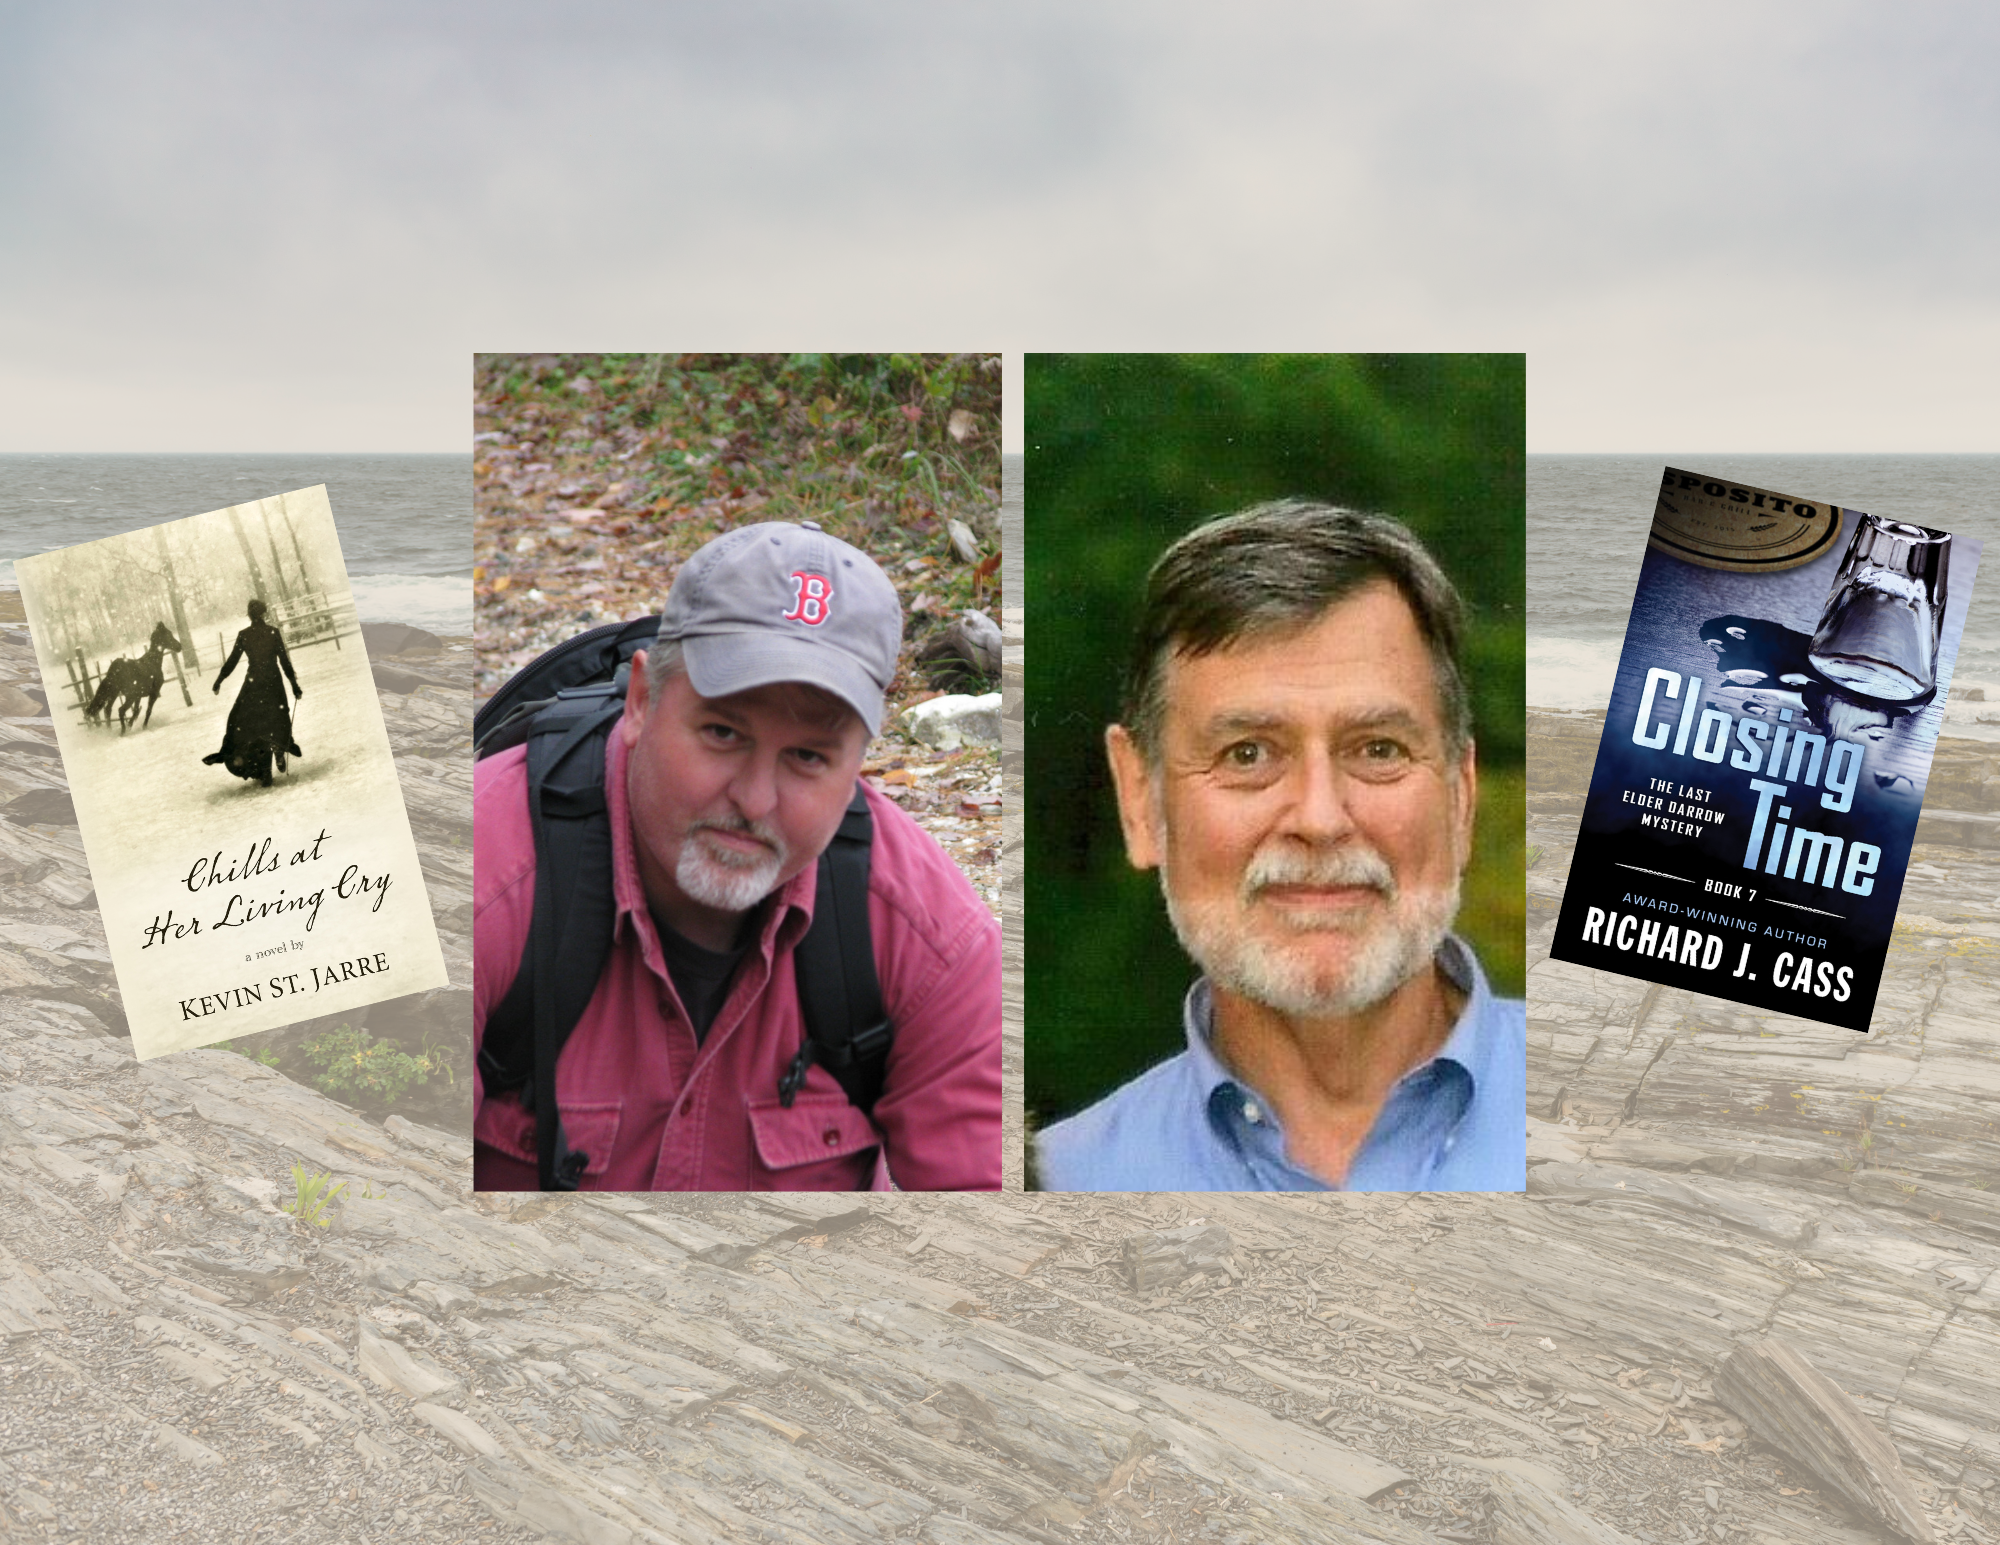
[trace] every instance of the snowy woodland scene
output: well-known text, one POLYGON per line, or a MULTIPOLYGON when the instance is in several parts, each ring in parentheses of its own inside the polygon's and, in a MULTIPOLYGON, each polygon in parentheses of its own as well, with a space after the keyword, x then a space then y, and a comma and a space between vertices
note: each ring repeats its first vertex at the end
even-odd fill
POLYGON ((350 783, 371 751, 386 756, 376 700, 324 488, 314 487, 21 561, 23 586, 47 688, 74 789, 101 810, 122 836, 138 839, 205 810, 220 813, 310 789, 312 804, 350 783))

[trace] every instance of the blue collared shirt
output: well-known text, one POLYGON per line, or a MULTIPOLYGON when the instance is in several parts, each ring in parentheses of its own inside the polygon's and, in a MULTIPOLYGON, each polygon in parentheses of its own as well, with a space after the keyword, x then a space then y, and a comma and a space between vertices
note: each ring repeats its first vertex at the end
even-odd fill
POLYGON ((1099 1191, 1166 1190, 1524 1191, 1525 1187, 1525 1010, 1522 1001, 1495 999, 1470 948, 1453 935, 1439 947, 1435 962, 1468 999, 1451 1033, 1437 1054, 1398 1081, 1355 1157, 1343 1186, 1336 1189, 1290 1162, 1276 1118, 1267 1101, 1227 1070, 1212 1049, 1212 998, 1205 977, 1189 989, 1184 1014, 1188 1048, 1074 1116, 1044 1129, 1036 1140, 1041 1182, 1049 1190, 1099 1191))

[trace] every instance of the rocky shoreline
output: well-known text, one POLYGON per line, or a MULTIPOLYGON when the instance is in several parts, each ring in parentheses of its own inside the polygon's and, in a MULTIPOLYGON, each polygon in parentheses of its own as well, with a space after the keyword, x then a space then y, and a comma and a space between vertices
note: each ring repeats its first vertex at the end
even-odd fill
MULTIPOLYGON (((1958 1542, 2000 1539, 2000 1215, 1987 1188, 2000 1162, 1995 1016, 2000 875, 1983 849, 1927 839, 1913 868, 1875 1032, 1866 1039, 1551 962, 1546 949, 1590 757, 1540 718, 1529 736, 1531 1166, 1527 1196, 472 1196, 464 1137, 396 1113, 378 1121, 225 1050, 132 1062, 47 719, 0 715, 0 807, 32 794, 0 841, 0 1534, 57 1541, 649 1541, 1397 1542, 1625 1541, 1840 1545, 1890 1538, 1888 1522, 1776 1443, 1812 1426, 1803 1377, 1763 1415, 1722 1376, 1743 1347, 1780 1337, 1882 1438, 1913 1499, 1903 1526, 1958 1542), (318 1228, 291 1215, 294 1165, 344 1186, 318 1228), (1160 1270, 1175 1237, 1190 1241, 1183 1267, 1160 1270)), ((454 682, 380 691, 456 988, 467 981, 469 867, 449 837, 466 809, 471 681, 451 655, 422 667, 454 682)), ((0 683, 33 682, 24 634, 0 629, 0 683)), ((1019 945, 1008 980, 1010 1093, 1019 1101, 1019 945)))

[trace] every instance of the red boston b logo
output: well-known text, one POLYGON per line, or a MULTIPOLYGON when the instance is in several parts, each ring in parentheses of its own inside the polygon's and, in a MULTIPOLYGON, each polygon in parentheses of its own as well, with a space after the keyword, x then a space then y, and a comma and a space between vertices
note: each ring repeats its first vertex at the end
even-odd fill
POLYGON ((833 591, 830 582, 825 576, 796 570, 790 576, 794 586, 795 596, 793 609, 782 614, 785 620, 799 621, 811 626, 818 626, 830 616, 830 602, 833 591))

